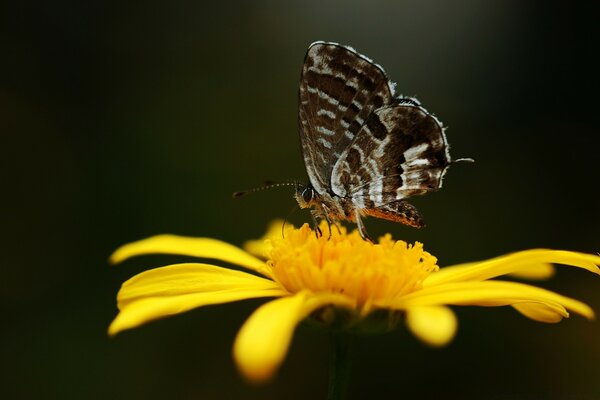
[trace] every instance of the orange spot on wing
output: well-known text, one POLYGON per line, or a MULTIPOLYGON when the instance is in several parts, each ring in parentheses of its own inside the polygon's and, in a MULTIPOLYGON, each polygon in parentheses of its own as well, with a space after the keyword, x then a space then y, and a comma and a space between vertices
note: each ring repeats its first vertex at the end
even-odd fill
POLYGON ((407 216, 389 211, 375 208, 370 209, 364 209, 363 211, 366 215, 371 216, 377 218, 388 220, 401 223, 410 226, 418 228, 424 227, 424 224, 420 221, 408 218, 407 216))

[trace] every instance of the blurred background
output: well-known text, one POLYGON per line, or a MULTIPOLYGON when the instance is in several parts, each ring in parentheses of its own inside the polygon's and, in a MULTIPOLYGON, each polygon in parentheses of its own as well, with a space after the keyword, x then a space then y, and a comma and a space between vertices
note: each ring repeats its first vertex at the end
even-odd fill
MULTIPOLYGON (((599 251, 598 162, 598 3, 497 1, 294 1, 129 3, 58 1, 43 4, 36 2, 3 3, 0 10, 0 126, 3 154, 2 257, 0 283, 2 371, 0 397, 7 399, 110 399, 280 399, 325 398, 329 350, 328 334, 302 325, 297 331, 289 354, 275 381, 264 387, 249 386, 238 376, 230 354, 236 332, 261 299, 203 308, 108 338, 105 330, 116 313, 115 296, 122 282, 142 270, 186 260, 169 256, 139 258, 115 267, 107 264, 108 255, 121 244, 160 233, 216 237, 239 245, 262 234, 269 220, 288 216, 295 203, 290 187, 232 200, 231 192, 258 186, 263 180, 306 179, 297 136, 297 86, 305 49, 316 39, 346 43, 383 65, 401 94, 415 96, 445 123, 453 157, 473 157, 477 163, 453 165, 441 191, 413 200, 429 224, 424 231, 370 218, 366 224, 373 237, 391 231, 396 238, 422 241, 443 265, 483 259, 526 248, 549 247, 594 253, 599 251)), ((575 316, 554 326, 531 322, 508 308, 456 308, 460 321, 459 335, 448 348, 434 350, 423 346, 402 328, 387 335, 357 339, 350 398, 470 399, 591 399, 600 397, 600 323, 575 316)), ((600 276, 564 268, 543 286, 582 300, 600 311, 600 276)), ((294 212, 288 219, 297 225, 310 220, 307 212, 294 212)))

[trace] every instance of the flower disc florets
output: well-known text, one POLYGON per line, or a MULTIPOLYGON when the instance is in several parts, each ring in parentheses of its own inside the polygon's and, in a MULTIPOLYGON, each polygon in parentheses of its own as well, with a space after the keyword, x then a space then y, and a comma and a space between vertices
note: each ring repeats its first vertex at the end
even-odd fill
POLYGON ((356 230, 348 235, 345 228, 333 228, 330 236, 327 224, 321 224, 322 235, 317 237, 306 223, 301 229, 287 229, 283 238, 271 237, 271 248, 268 262, 276 281, 284 288, 293 293, 305 290, 313 292, 327 292, 345 295, 355 300, 357 307, 363 309, 375 305, 384 305, 399 297, 420 289, 423 281, 430 273, 438 270, 437 259, 423 249, 423 245, 418 242, 412 245, 402 241, 394 241, 389 234, 380 238, 377 244, 363 240, 356 230))

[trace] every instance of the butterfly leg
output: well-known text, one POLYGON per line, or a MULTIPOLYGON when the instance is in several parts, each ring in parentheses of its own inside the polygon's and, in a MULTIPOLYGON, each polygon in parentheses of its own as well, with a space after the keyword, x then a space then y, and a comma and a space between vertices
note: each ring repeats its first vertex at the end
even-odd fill
POLYGON ((329 233, 328 239, 331 239, 332 233, 332 228, 331 230, 332 225, 335 225, 338 230, 338 232, 340 231, 336 224, 332 221, 329 215, 330 215, 330 211, 328 207, 324 204, 320 204, 323 211, 323 215, 325 220, 327 221, 329 233))
POLYGON ((319 226, 319 221, 322 217, 322 212, 319 210, 313 209, 312 211, 311 209, 311 214, 313 222, 313 225, 316 237, 318 238, 322 236, 322 232, 319 226))
POLYGON ((355 212, 355 218, 359 232, 363 240, 365 240, 373 243, 373 241, 369 236, 366 230, 366 228, 363 222, 362 221, 360 213, 358 209, 356 209, 355 212))
POLYGON ((341 229, 339 225, 339 221, 334 221, 333 223, 333 227, 334 225, 339 235, 340 234, 341 236, 342 232, 341 229))

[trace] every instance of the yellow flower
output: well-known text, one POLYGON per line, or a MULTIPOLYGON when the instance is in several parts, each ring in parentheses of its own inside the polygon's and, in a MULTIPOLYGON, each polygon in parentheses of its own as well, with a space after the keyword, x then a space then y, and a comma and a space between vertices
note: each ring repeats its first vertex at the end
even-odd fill
POLYGON ((410 244, 392 240, 390 235, 383 236, 376 245, 362 240, 356 231, 348 234, 344 228, 333 229, 330 236, 326 223, 320 226, 325 235, 319 237, 306 225, 298 229, 288 226, 282 234, 281 223, 269 230, 264 240, 247 242, 246 249, 265 258, 266 262, 235 246, 210 238, 190 238, 167 235, 157 236, 122 246, 111 257, 111 262, 118 263, 133 256, 155 253, 186 255, 219 260, 249 269, 249 273, 208 264, 192 263, 172 265, 140 273, 124 283, 117 296, 119 313, 108 329, 111 336, 155 319, 180 313, 197 307, 253 298, 275 297, 254 312, 239 331, 234 346, 234 359, 244 376, 254 382, 266 381, 272 376, 284 359, 296 326, 308 316, 313 321, 340 329, 362 331, 378 329, 382 322, 385 329, 390 328, 404 314, 407 327, 421 340, 433 346, 442 346, 452 340, 457 328, 456 316, 447 305, 511 306, 526 317, 543 322, 558 322, 572 311, 591 319, 594 315, 592 309, 580 301, 537 287, 521 283, 490 279, 509 274, 536 277, 550 276, 553 263, 575 266, 599 274, 600 257, 576 252, 538 249, 523 251, 484 261, 439 268, 435 257, 425 251, 421 243, 410 244))

